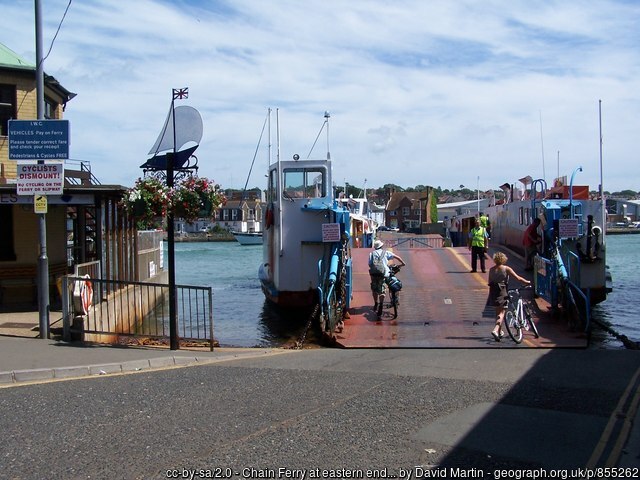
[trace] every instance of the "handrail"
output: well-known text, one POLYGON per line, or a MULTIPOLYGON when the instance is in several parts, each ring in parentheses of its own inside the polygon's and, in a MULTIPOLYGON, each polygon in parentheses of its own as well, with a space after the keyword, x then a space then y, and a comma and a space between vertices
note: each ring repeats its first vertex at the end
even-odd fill
POLYGON ((536 213, 536 197, 537 189, 536 187, 539 183, 542 187, 541 191, 543 199, 547 189, 546 181, 543 179, 537 179, 532 182, 530 191, 532 206, 531 212, 536 213))
MULTIPOLYGON (((555 254, 556 260, 558 263, 558 270, 563 284, 570 294, 569 297, 571 302, 575 305, 575 301, 573 298, 571 287, 578 292, 584 301, 585 307, 585 316, 584 320, 585 326, 585 332, 587 332, 590 327, 590 301, 587 296, 571 278, 571 269, 567 270, 559 251, 558 247, 556 245, 555 254)), ((568 251, 569 255, 576 258, 578 267, 578 275, 579 277, 581 263, 579 257, 574 252, 568 251)), ((577 304, 576 308, 579 314, 581 309, 577 309, 577 304)))
POLYGON ((570 181, 569 194, 569 204, 571 216, 572 220, 574 218, 573 203, 572 205, 573 195, 573 182, 575 174, 579 171, 582 172, 583 170, 581 166, 580 166, 573 170, 570 181))

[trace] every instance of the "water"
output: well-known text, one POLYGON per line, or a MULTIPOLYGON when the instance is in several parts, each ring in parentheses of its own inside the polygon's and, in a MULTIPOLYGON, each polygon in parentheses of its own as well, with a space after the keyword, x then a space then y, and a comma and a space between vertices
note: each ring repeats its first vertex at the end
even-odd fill
MULTIPOLYGON (((635 310, 637 297, 640 292, 640 234, 623 234, 606 236, 607 250, 607 261, 612 275, 613 285, 613 291, 608 296, 606 301, 596 306, 592 313, 592 318, 603 322, 611 326, 613 330, 635 342, 640 341, 640 321, 635 310)), ((622 344, 612 336, 599 332, 595 329, 594 337, 603 348, 623 348, 622 344)))
MULTIPOLYGON (((187 242, 175 244, 176 262, 176 283, 181 284, 213 287, 214 336, 221 346, 281 346, 297 339, 308 318, 306 314, 286 314, 269 305, 264 299, 256 273, 262 260, 262 246, 242 246, 235 242, 187 242)), ((613 291, 604 302, 594 308, 592 317, 609 325, 617 332, 636 342, 640 340, 640 323, 635 312, 636 300, 640 287, 640 234, 607 235, 607 261, 613 277, 613 291)), ((596 345, 603 348, 623 348, 622 344, 612 336, 594 329, 594 338, 596 345)))
POLYGON ((262 260, 262 245, 242 246, 236 242, 180 242, 175 244, 176 283, 184 285, 209 286, 213 288, 213 308, 214 338, 223 346, 253 347, 258 346, 280 346, 296 340, 306 324, 307 318, 306 313, 286 314, 268 304, 261 290, 258 278, 258 268, 262 260))

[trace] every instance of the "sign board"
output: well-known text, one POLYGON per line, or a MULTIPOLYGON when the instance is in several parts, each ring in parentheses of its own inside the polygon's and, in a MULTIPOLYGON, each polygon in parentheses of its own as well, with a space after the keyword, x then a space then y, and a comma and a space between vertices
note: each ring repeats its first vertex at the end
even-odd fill
POLYGON ((8 120, 9 159, 16 160, 61 160, 69 158, 69 120, 8 120))
POLYGON ((64 179, 64 166, 62 162, 47 162, 41 163, 34 161, 32 162, 18 162, 17 166, 16 187, 17 185, 16 193, 19 195, 33 195, 37 194, 54 195, 60 195, 63 193, 64 179))
POLYGON ((326 243, 339 242, 340 240, 340 223, 323 223, 322 226, 322 241, 326 243))
POLYGON ((560 238, 575 238, 579 236, 578 227, 578 219, 564 219, 560 218, 559 221, 559 231, 558 233, 560 238))
POLYGON ((37 214, 46 214, 48 208, 46 195, 36 194, 34 197, 34 212, 37 214))

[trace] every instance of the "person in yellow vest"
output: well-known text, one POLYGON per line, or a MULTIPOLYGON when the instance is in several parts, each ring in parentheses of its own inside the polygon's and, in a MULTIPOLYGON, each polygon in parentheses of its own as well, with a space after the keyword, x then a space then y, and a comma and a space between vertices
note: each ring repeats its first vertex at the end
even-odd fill
POLYGON ((488 246, 488 235, 485 228, 480 225, 480 221, 476 218, 474 221, 474 226, 469 233, 468 247, 471 252, 471 267, 472 265, 471 273, 477 272, 477 260, 480 259, 481 272, 486 273, 485 264, 485 256, 488 246))
POLYGON ((481 212, 480 211, 479 218, 480 222, 480 226, 484 228, 486 231, 489 238, 490 240, 491 236, 491 223, 489 217, 485 213, 481 212))

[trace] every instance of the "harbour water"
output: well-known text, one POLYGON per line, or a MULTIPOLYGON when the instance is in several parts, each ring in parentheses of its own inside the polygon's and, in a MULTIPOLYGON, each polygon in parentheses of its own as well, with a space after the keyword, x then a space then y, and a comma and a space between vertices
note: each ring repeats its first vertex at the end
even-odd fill
MULTIPOLYGON (((607 263, 611 272, 613 283, 613 291, 608 296, 606 301, 594 307, 592 314, 593 319, 607 324, 620 335, 624 335, 634 342, 640 342, 640 321, 635 310, 637 297, 640 292, 640 234, 620 234, 606 236, 607 252, 607 263)), ((621 342, 613 336, 594 329, 594 344, 606 348, 624 348, 621 342)))
POLYGON ((213 287, 213 310, 214 336, 221 346, 253 347, 258 346, 281 346, 296 340, 304 328, 308 318, 305 312, 290 314, 278 310, 267 303, 261 290, 258 278, 258 268, 262 260, 262 245, 243 246, 235 242, 189 242, 175 243, 176 283, 184 285, 209 286, 213 287))
MULTIPOLYGON (((213 287, 214 336, 221 346, 251 347, 256 346, 281 346, 295 341, 305 327, 308 317, 307 313, 287 314, 269 305, 264 299, 257 276, 258 267, 262 259, 262 246, 242 246, 235 242, 191 242, 175 244, 176 260, 176 283, 188 285, 209 286, 213 287)), ((640 341, 640 323, 634 314, 636 296, 640 290, 640 235, 611 235, 607 237, 607 262, 612 273, 614 289, 606 301, 593 309, 593 319, 610 325, 618 334, 626 336, 634 342, 640 341)), ((595 347, 611 349, 624 348, 621 342, 611 335, 595 328, 593 338, 595 347)))

